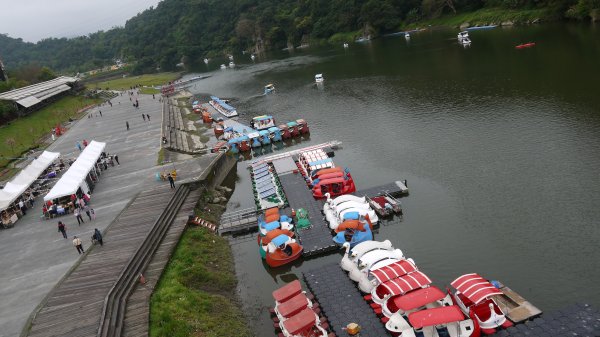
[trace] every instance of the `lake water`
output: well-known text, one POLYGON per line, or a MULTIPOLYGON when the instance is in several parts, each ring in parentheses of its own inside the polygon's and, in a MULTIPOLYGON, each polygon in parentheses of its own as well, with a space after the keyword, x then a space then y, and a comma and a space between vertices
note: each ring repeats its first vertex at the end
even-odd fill
MULTIPOLYGON (((333 139, 343 141, 343 150, 336 152, 335 163, 349 167, 359 189, 407 178, 411 196, 402 199, 405 215, 402 222, 380 227, 376 240, 390 239, 442 288, 463 273, 478 272, 487 278, 499 279, 546 312, 580 301, 600 306, 600 227, 600 85, 600 30, 595 26, 573 25, 543 25, 471 32, 471 48, 457 45, 456 30, 435 30, 414 34, 408 44, 403 36, 382 38, 365 44, 351 43, 349 49, 331 46, 271 54, 252 64, 248 56, 236 55, 236 70, 215 70, 211 78, 197 82, 191 91, 231 98, 244 120, 258 114, 272 114, 280 121, 306 118, 311 128, 311 139, 296 146, 316 144, 333 139), (277 93, 261 97, 264 84, 275 83, 277 93), (323 73, 326 81, 322 89, 314 86, 314 74, 323 73), (538 44, 531 49, 516 50, 514 45, 532 41, 538 44)), ((271 291, 317 265, 340 260, 339 254, 308 260, 272 272, 260 259, 254 235, 232 240, 240 284, 238 289, 257 336, 271 336, 272 327, 267 308, 272 305, 271 291)), ((253 207, 248 170, 243 162, 238 166, 236 188, 228 209, 253 207)), ((219 66, 214 60, 211 69, 219 66)))

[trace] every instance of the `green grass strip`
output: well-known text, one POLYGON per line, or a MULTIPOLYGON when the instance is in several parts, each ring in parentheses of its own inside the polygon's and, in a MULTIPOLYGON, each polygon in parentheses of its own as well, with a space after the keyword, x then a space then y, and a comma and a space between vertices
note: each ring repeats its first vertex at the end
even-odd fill
POLYGON ((236 298, 236 280, 232 253, 227 240, 211 233, 207 229, 200 227, 190 227, 184 233, 174 253, 151 298, 150 317, 150 337, 183 337, 194 336, 211 337, 234 336, 239 337, 252 336, 236 298))

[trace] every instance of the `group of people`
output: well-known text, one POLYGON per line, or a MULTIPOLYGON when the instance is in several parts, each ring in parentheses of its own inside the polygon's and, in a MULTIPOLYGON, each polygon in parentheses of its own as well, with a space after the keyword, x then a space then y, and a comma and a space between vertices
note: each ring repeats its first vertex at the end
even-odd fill
MULTIPOLYGON (((77 251, 80 255, 86 252, 83 247, 83 243, 78 236, 73 236, 73 240, 72 242, 77 251)), ((92 244, 99 243, 102 247, 103 243, 103 238, 101 233, 96 227, 91 237, 92 244)), ((58 231, 61 232, 64 238, 67 239, 68 237, 66 233, 66 225, 60 221, 58 223, 58 231)))

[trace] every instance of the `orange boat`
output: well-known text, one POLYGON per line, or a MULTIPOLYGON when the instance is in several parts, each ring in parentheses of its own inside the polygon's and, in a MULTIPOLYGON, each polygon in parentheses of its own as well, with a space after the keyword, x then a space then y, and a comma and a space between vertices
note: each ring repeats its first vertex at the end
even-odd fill
POLYGON ((334 167, 330 168, 326 168, 318 170, 312 174, 312 179, 315 179, 322 175, 327 174, 338 172, 343 172, 343 168, 339 167, 334 167))
POLYGON ((203 123, 209 124, 213 122, 213 119, 211 115, 208 111, 204 110, 202 112, 203 123))
POLYGON ((335 230, 336 233, 342 232, 348 229, 363 231, 365 230, 364 223, 362 223, 358 220, 347 220, 338 225, 338 226, 335 230))
POLYGON ((267 252, 266 257, 266 261, 269 266, 274 268, 290 263, 294 261, 300 257, 303 251, 303 247, 295 242, 291 243, 287 244, 286 243, 284 247, 278 246, 276 250, 272 252, 267 252))

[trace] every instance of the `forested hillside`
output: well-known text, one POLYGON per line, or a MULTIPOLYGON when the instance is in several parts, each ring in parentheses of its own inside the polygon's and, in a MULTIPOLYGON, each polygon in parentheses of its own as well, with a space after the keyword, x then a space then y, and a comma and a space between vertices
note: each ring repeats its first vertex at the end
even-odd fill
POLYGON ((325 40, 336 41, 349 40, 359 35, 376 35, 399 30, 405 25, 440 16, 475 11, 483 7, 516 10, 536 10, 544 15, 543 19, 557 19, 600 20, 600 0, 254 0, 164 0, 155 8, 149 9, 128 20, 125 26, 72 39, 58 38, 46 39, 34 44, 0 34, 0 55, 9 69, 32 63, 37 63, 55 70, 75 72, 89 70, 113 63, 116 58, 134 62, 134 72, 150 72, 159 67, 163 70, 173 70, 176 64, 182 61, 188 66, 200 63, 203 58, 244 50, 255 52, 325 40))

